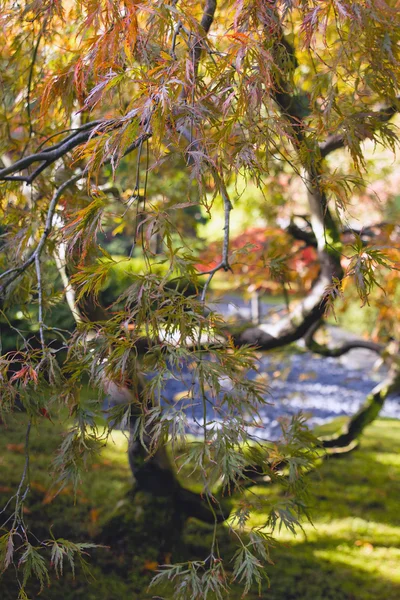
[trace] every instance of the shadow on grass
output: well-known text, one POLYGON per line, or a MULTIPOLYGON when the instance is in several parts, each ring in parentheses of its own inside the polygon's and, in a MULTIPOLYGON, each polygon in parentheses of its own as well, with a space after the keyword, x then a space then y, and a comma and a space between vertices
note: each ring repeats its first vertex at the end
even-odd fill
MULTIPOLYGON (((280 536, 279 543, 272 551, 273 566, 267 567, 272 587, 264 586, 260 597, 273 600, 397 600, 400 596, 400 422, 381 419, 369 427, 358 450, 346 457, 328 460, 310 476, 313 502, 312 512, 315 527, 305 525, 306 538, 302 533, 294 538, 284 534, 280 536)), ((60 441, 61 429, 46 423, 32 438, 32 490, 25 515, 30 528, 39 538, 49 537, 48 526, 53 525, 54 535, 77 541, 85 541, 99 534, 101 522, 130 488, 129 469, 125 454, 126 440, 120 432, 91 468, 75 501, 69 490, 53 500, 48 490, 52 479, 48 472, 50 459, 60 441)), ((163 595, 162 591, 147 592, 147 585, 155 572, 157 548, 147 548, 130 562, 126 560, 136 541, 127 539, 120 547, 119 553, 103 549, 94 550, 90 561, 94 577, 88 581, 79 567, 74 580, 68 568, 60 581, 52 574, 51 586, 43 591, 39 597, 48 600, 107 600, 122 599, 143 600, 163 595)), ((24 458, 18 446, 23 438, 21 423, 1 429, 0 452, 0 504, 4 506, 22 471, 24 458)), ((211 529, 193 520, 187 524, 183 551, 187 559, 204 558, 209 554, 211 529)), ((9 569, 0 581, 0 599, 15 600, 17 593, 14 570, 9 569)), ((227 528, 222 526, 219 535, 222 553, 229 557, 233 555, 235 548, 227 528)), ((254 516, 253 524, 260 525, 268 517, 260 511, 254 516)), ((265 487, 256 489, 260 496, 269 497, 275 491, 265 487)), ((233 600, 240 599, 242 590, 235 586, 229 597, 233 600)), ((256 589, 248 594, 251 600, 259 597, 256 589)), ((31 597, 36 597, 38 589, 33 585, 31 597)), ((173 600, 173 595, 167 591, 163 597, 173 600)))

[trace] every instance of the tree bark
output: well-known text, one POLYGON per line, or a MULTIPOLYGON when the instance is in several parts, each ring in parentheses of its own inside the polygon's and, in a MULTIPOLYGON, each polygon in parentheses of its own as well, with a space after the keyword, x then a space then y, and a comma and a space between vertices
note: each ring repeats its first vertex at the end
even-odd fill
POLYGON ((354 416, 348 421, 341 431, 334 435, 321 437, 320 439, 324 448, 329 449, 330 453, 341 452, 352 449, 358 438, 363 432, 366 426, 372 423, 378 416, 383 406, 386 399, 389 395, 400 391, 400 373, 398 365, 394 365, 390 370, 386 378, 376 386, 367 397, 364 403, 354 416))

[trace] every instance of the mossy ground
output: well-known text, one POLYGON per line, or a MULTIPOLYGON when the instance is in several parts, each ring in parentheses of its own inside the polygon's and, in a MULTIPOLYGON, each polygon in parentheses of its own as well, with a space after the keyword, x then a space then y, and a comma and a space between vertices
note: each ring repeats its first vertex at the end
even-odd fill
MULTIPOLYGON (((286 533, 278 534, 278 543, 272 552, 273 565, 269 566, 270 588, 265 584, 261 597, 273 600, 394 600, 400 597, 400 421, 378 420, 368 428, 359 448, 350 455, 325 461, 311 476, 313 505, 311 509, 314 525, 304 524, 304 532, 294 537, 286 533)), ((103 450, 100 457, 88 470, 76 498, 68 488, 54 498, 51 489, 50 463, 62 435, 62 424, 52 424, 44 419, 39 428, 34 428, 31 438, 31 491, 26 509, 26 519, 32 532, 40 539, 49 537, 49 526, 56 537, 66 537, 74 541, 87 541, 96 537, 114 513, 129 508, 129 493, 132 483, 125 451, 127 442, 122 432, 116 432, 103 450)), ((39 595, 43 599, 84 600, 145 599, 160 596, 173 599, 169 592, 147 591, 147 586, 157 567, 159 549, 154 544, 142 547, 130 567, 124 559, 124 543, 117 549, 97 549, 92 553, 93 579, 87 580, 79 568, 74 580, 68 567, 60 581, 52 575, 52 584, 39 595)), ((0 452, 0 501, 3 506, 17 486, 23 467, 23 414, 17 418, 1 425, 0 452)), ((207 556, 211 534, 210 528, 193 520, 186 527, 184 552, 188 559, 207 556)), ((0 597, 5 600, 16 597, 13 571, 8 571, 0 582, 0 597)), ((220 542, 226 555, 232 555, 232 540, 223 525, 220 529, 220 542)), ((253 516, 253 524, 261 523, 265 517, 261 511, 253 516)), ((270 489, 261 487, 256 490, 264 498, 272 493, 270 489)), ((239 588, 232 590, 231 599, 238 600, 241 593, 239 588)), ((254 590, 248 597, 252 600, 258 598, 258 591, 254 590)), ((170 560, 166 551, 163 560, 170 560)))

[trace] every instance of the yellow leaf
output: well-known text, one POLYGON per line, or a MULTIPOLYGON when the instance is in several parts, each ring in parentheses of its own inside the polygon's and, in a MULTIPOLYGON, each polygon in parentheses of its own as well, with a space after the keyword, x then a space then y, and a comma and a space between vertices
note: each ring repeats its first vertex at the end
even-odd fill
POLYGON ((193 398, 193 391, 191 390, 186 390, 182 392, 180 392, 174 395, 173 400, 175 402, 177 402, 187 398, 189 399, 193 398))
POLYGON ((117 227, 116 226, 112 232, 113 237, 114 236, 120 233, 122 233, 125 227, 125 223, 121 223, 117 227))
POLYGON ((160 54, 165 60, 170 61, 172 60, 172 58, 169 54, 164 51, 161 51, 160 54))

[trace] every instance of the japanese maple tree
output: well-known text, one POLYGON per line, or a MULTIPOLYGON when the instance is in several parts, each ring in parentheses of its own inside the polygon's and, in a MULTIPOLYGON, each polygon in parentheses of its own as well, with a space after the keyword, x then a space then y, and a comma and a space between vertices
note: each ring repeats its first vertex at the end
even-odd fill
POLYGON ((277 525, 292 529, 303 511, 304 474, 314 461, 314 440, 300 416, 284 426, 282 441, 267 447, 255 445, 247 426, 260 423, 257 409, 267 401, 262 380, 245 376, 255 367, 253 348, 272 350, 304 338, 312 351, 335 356, 361 345, 382 354, 391 364, 386 380, 373 389, 364 406, 342 432, 320 443, 331 448, 350 447, 365 425, 375 417, 388 394, 399 389, 397 330, 391 330, 392 345, 362 340, 336 349, 314 340, 317 329, 344 289, 353 286, 364 303, 387 288, 382 310, 391 314, 391 301, 398 293, 398 230, 394 222, 362 222, 358 231, 351 227, 352 198, 360 194, 368 174, 364 140, 394 152, 398 134, 393 119, 398 112, 400 3, 394 0, 280 0, 218 1, 49 0, 18 3, 2 0, 0 123, 1 240, 0 309, 5 321, 15 305, 34 308, 37 335, 28 338, 21 331, 15 348, 2 354, 0 365, 1 407, 3 418, 22 405, 29 417, 25 438, 26 461, 19 486, 9 504, 2 543, 4 568, 17 564, 22 571, 20 598, 32 573, 45 586, 51 562, 57 574, 63 561, 82 554, 88 545, 50 539, 37 542, 27 527, 23 506, 29 491, 29 441, 31 428, 66 406, 72 423, 54 461, 58 485, 76 484, 114 426, 121 424, 130 429, 129 459, 138 492, 146 495, 149 510, 165 511, 165 538, 176 544, 186 519, 193 516, 215 525, 226 520, 239 542, 234 563, 228 569, 214 536, 210 554, 201 561, 169 565, 155 578, 174 581, 174 598, 228 597, 231 581, 240 581, 246 594, 254 581, 260 585, 267 557, 265 550, 277 525), (265 269, 265 279, 290 283, 296 263, 286 257, 286 243, 314 258, 306 263, 312 271, 304 295, 276 322, 236 329, 214 312, 205 310, 214 274, 234 268, 240 250, 240 261, 265 269), (265 242, 246 250, 230 243, 230 224, 242 199, 235 191, 238 180, 256 182, 268 205, 277 177, 289 171, 305 192, 300 218, 292 198, 284 199, 291 221, 285 231, 265 230, 265 242), (198 268, 203 255, 188 239, 177 216, 199 206, 212 218, 214 199, 222 201, 224 216, 222 241, 215 245, 215 261, 207 271, 198 268), (103 245, 103 231, 116 228, 132 238, 126 258, 141 256, 146 264, 144 272, 130 273, 127 288, 109 306, 101 303, 101 292, 117 261, 103 245), (268 521, 245 536, 253 505, 248 499, 231 515, 225 498, 264 478, 283 486, 283 504, 271 506, 268 521), (171 403, 163 396, 166 379, 179 376, 189 364, 194 382, 184 401, 171 403), (97 425, 104 410, 100 399, 88 408, 79 393, 84 381, 114 398, 105 427, 97 425), (55 302, 68 304, 76 326, 68 330, 50 325, 47 319, 55 302), (203 488, 199 495, 179 484, 173 464, 191 464, 203 488), (157 177, 173 178, 180 170, 179 193, 175 199, 160 187, 157 197, 148 192, 157 177), (186 439, 191 426, 188 416, 195 402, 203 407, 195 441, 186 439), (347 169, 332 166, 331 158, 339 151, 345 152, 347 169))

